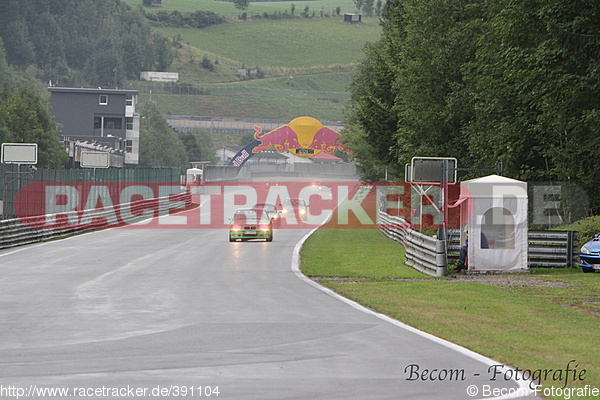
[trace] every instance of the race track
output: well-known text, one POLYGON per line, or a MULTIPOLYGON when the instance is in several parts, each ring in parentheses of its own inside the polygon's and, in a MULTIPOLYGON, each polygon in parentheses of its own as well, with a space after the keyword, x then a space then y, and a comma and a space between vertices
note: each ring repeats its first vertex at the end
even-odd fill
POLYGON ((139 229, 115 228, 45 243, 0 251, 0 391, 1 398, 15 398, 8 390, 35 398, 169 398, 280 399, 481 399, 486 385, 507 395, 519 386, 514 381, 490 380, 489 360, 414 331, 348 304, 301 279, 293 269, 294 249, 309 229, 276 229, 273 242, 228 242, 226 229, 139 229), (70 390, 66 396, 41 395, 40 389, 63 388, 70 390), (478 391, 474 397, 468 394, 474 384, 478 391))

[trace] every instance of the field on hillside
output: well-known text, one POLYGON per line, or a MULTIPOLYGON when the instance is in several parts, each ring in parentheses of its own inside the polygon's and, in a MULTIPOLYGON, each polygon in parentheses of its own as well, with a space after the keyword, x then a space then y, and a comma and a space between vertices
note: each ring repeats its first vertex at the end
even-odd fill
MULTIPOLYGON (((280 119, 284 120, 306 115, 322 120, 339 121, 343 119, 342 109, 348 96, 347 89, 358 64, 362 58, 364 43, 378 40, 381 30, 378 18, 367 18, 359 26, 345 23, 342 16, 321 18, 320 9, 329 14, 339 6, 342 13, 355 11, 353 0, 330 0, 294 2, 297 16, 308 5, 311 10, 316 10, 317 17, 282 20, 237 20, 238 11, 232 3, 209 0, 163 0, 162 10, 194 11, 199 10, 211 11, 231 17, 228 22, 203 29, 153 27, 154 31, 170 39, 180 38, 181 46, 169 70, 180 74, 176 89, 152 90, 152 98, 164 114, 280 119), (209 96, 183 96, 176 93, 182 85, 191 85, 197 88, 223 84, 257 89, 260 94, 245 93, 242 97, 227 91, 209 96), (258 68, 261 76, 249 80, 236 75, 239 68, 258 68), (272 90, 277 93, 265 95, 263 89, 272 90)), ((252 2, 247 14, 278 11, 289 13, 292 2, 252 2)), ((149 100, 150 88, 143 83, 133 84, 142 94, 141 101, 149 100)), ((126 0, 127 5, 136 6, 141 0, 126 0)), ((158 9, 144 8, 149 13, 158 9)))
POLYGON ((378 23, 362 24, 358 26, 345 24, 341 17, 332 18, 297 19, 289 20, 263 20, 221 24, 202 29, 154 28, 155 31, 168 38, 172 38, 179 34, 183 42, 203 51, 238 62, 239 66, 267 68, 287 67, 291 68, 320 66, 324 67, 357 63, 362 57, 362 50, 366 41, 375 42, 381 33, 378 23))
MULTIPOLYGON (((319 0, 317 1, 279 1, 251 2, 249 8, 245 11, 249 16, 257 14, 272 13, 278 11, 284 12, 286 10, 291 13, 291 4, 295 5, 295 15, 299 15, 307 5, 311 11, 315 11, 318 16, 323 9, 324 13, 332 14, 336 11, 336 7, 340 7, 340 13, 352 13, 356 12, 356 8, 352 0, 319 0)), ((199 10, 210 11, 232 18, 237 18, 241 11, 234 7, 233 2, 212 0, 162 0, 162 8, 145 8, 147 12, 154 12, 160 10, 177 10, 181 12, 191 12, 199 10)), ((127 4, 134 7, 142 3, 141 0, 122 0, 127 4)))
MULTIPOLYGON (((255 118, 281 120, 290 120, 302 116, 310 116, 321 121, 339 121, 342 117, 340 110, 342 104, 326 100, 294 98, 276 98, 252 96, 198 96, 160 95, 152 94, 152 100, 163 114, 182 115, 192 115, 210 117, 220 117, 255 118)), ((149 95, 143 94, 139 97, 141 102, 149 101, 149 95)))

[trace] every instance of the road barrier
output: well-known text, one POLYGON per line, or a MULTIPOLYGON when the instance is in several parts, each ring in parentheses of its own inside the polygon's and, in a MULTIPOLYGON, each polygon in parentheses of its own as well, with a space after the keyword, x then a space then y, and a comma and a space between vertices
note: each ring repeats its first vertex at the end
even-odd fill
MULTIPOLYGON (((443 240, 436 239, 413 230, 403 218, 392 216, 380 210, 378 224, 380 230, 388 237, 402 244, 405 248, 406 264, 420 271, 433 276, 443 276, 447 274, 447 264, 457 262, 460 248, 459 239, 459 230, 448 230, 448 244, 443 240)), ((528 231, 528 267, 577 267, 579 249, 576 231, 528 231)))
POLYGON ((79 233, 136 222, 141 219, 142 212, 149 209, 158 210, 158 215, 162 215, 173 209, 183 209, 192 205, 191 193, 183 193, 152 199, 146 199, 99 209, 78 211, 71 211, 63 213, 10 219, 0 221, 0 249, 29 244, 51 239, 59 238, 79 233), (57 221, 49 228, 48 220, 57 221), (76 219, 78 224, 70 223, 76 219), (128 212, 120 212, 125 209, 128 212))
MULTIPOLYGON (((578 232, 574 231, 528 231, 528 265, 530 268, 535 267, 548 267, 553 268, 576 267, 578 262, 579 247, 577 237, 578 232)), ((448 263, 458 262, 459 251, 460 247, 458 230, 448 230, 448 263)))
POLYGON ((388 237, 401 243, 405 249, 406 264, 425 274, 441 277, 447 275, 447 267, 445 241, 430 237, 410 228, 410 226, 403 218, 392 216, 379 210, 378 218, 378 225, 380 230, 388 237))
POLYGON ((577 267, 579 250, 577 236, 578 232, 574 231, 529 231, 528 236, 528 261, 529 267, 577 267))

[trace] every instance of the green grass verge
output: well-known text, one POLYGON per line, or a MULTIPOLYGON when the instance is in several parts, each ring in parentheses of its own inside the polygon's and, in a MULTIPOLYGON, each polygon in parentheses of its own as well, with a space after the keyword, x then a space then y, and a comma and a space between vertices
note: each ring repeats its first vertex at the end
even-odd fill
POLYGON ((404 248, 391 240, 381 240, 383 236, 378 230, 368 229, 319 229, 313 233, 304 245, 302 252, 302 270, 305 275, 313 277, 366 278, 371 279, 408 278, 431 278, 404 265, 404 248))
MULTIPOLYGON (((410 325, 512 366, 533 370, 564 369, 570 360, 575 360, 579 370, 586 369, 585 380, 568 385, 569 387, 600 386, 600 274, 583 274, 578 269, 560 270, 536 270, 531 274, 502 276, 492 284, 484 277, 468 281, 429 278, 404 265, 403 247, 377 231, 319 229, 306 242, 301 252, 303 273, 349 298, 410 325), (415 276, 426 280, 414 280, 415 276)), ((546 386, 563 387, 563 382, 545 381, 546 386)))

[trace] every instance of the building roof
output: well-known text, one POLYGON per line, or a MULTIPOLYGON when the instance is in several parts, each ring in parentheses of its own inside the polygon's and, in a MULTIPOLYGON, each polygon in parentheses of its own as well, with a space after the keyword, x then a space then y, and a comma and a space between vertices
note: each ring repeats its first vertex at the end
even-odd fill
POLYGON ((219 150, 226 149, 237 153, 239 151, 243 148, 243 146, 231 145, 227 145, 223 146, 220 146, 214 149, 218 151, 219 150))
POLYGON ((107 89, 97 88, 81 88, 59 87, 49 87, 48 89, 52 94, 53 92, 60 93, 78 93, 101 94, 134 94, 136 95, 140 93, 136 90, 107 89))
POLYGON ((342 159, 340 158, 324 152, 319 152, 318 154, 310 158, 314 160, 325 161, 342 161, 342 159))
POLYGON ((287 160, 287 157, 282 154, 278 152, 272 151, 262 151, 254 154, 254 158, 258 159, 262 158, 275 159, 287 160))

